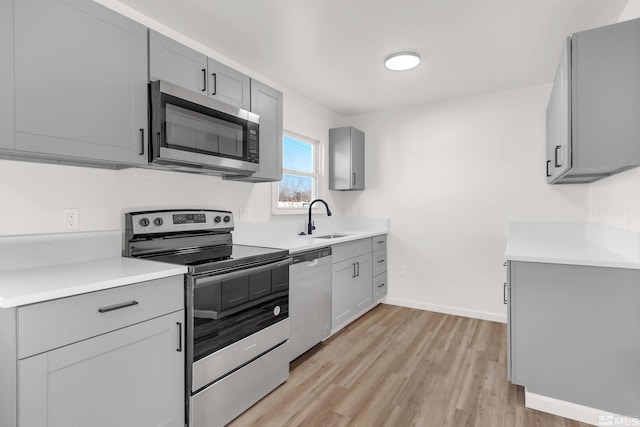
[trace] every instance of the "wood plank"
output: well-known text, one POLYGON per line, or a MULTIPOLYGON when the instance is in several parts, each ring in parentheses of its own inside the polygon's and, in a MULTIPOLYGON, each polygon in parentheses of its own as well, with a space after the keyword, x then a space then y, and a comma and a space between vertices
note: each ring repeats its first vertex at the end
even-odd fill
POLYGON ((524 407, 524 389, 508 382, 506 367, 506 325, 498 323, 382 304, 291 363, 290 379, 232 422, 233 427, 254 425, 269 426, 411 426, 562 427, 588 427, 588 425, 530 409, 524 407))

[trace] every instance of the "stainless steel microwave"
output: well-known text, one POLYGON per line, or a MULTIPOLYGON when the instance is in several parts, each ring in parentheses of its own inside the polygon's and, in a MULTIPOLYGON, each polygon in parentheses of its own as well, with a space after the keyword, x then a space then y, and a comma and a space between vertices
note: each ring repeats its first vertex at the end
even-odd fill
POLYGON ((150 107, 150 145, 149 156, 150 166, 189 172, 220 175, 229 174, 250 176, 258 170, 259 160, 259 116, 255 114, 172 84, 165 81, 156 81, 149 84, 150 107))

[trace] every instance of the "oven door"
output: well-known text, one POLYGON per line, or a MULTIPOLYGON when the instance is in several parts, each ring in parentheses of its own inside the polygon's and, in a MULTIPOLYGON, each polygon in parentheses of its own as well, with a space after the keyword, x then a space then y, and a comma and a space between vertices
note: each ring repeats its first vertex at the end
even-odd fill
POLYGON ((199 169, 233 172, 249 175, 257 171, 259 158, 258 147, 259 135, 259 116, 257 115, 163 81, 150 82, 151 133, 152 139, 150 154, 152 163, 188 167, 199 169))
POLYGON ((192 362, 192 369, 187 374, 190 392, 194 394, 265 353, 287 341, 289 336, 289 267, 292 262, 291 257, 277 262, 215 275, 206 275, 193 278, 189 298, 188 317, 187 356, 192 362))

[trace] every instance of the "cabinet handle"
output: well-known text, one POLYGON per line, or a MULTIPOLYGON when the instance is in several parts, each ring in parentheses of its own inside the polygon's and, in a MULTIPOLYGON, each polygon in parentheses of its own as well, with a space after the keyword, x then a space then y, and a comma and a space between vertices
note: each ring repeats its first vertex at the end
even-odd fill
POLYGON ((355 186, 356 184, 356 173, 352 173, 352 185, 355 186))
POLYGON ((378 260, 377 263, 382 263, 386 260, 382 259, 380 260, 378 260))
POLYGON ((234 303, 238 301, 240 301, 246 298, 245 296, 243 296, 229 300, 227 300, 227 303, 234 303))
POLYGON ((206 69, 202 69, 203 77, 203 84, 204 86, 202 90, 204 92, 208 91, 207 90, 207 82, 206 69))
POLYGON ((177 352, 182 352, 182 324, 181 322, 177 322, 178 330, 178 345, 177 352))
POLYGON ((211 95, 216 95, 217 91, 217 77, 216 73, 212 73, 213 79, 213 86, 214 84, 213 93, 212 91, 211 95))
POLYGON ((379 288, 380 288, 386 285, 383 283, 380 284, 376 286, 379 288))
POLYGON ((560 145, 557 145, 554 150, 554 166, 557 168, 562 166, 562 165, 558 163, 558 150, 562 148, 561 147, 560 145))
POLYGON ((507 262, 505 262, 507 261, 503 262, 503 266, 507 267, 505 266, 507 266, 507 262))
POLYGON ((551 161, 552 160, 547 160, 546 165, 546 177, 550 177, 553 175, 549 174, 549 168, 551 161))
POLYGON ((384 243, 384 239, 383 241, 377 241, 378 244, 383 244, 384 243))
POLYGON ((101 313, 105 313, 137 305, 140 303, 137 301, 133 300, 131 301, 122 303, 109 306, 103 307, 98 310, 101 313))
POLYGON ((505 282, 503 286, 503 303, 506 304, 508 303, 507 290, 507 283, 505 282))
POLYGON ((144 137, 144 130, 143 128, 139 129, 139 130, 141 134, 141 140, 140 155, 144 155, 145 140, 144 137))
POLYGON ((356 278, 357 276, 358 278, 360 274, 359 273, 359 262, 356 262, 357 270, 356 278))
POLYGON ((358 277, 356 275, 356 264, 354 263, 352 263, 353 272, 352 273, 352 278, 358 277))

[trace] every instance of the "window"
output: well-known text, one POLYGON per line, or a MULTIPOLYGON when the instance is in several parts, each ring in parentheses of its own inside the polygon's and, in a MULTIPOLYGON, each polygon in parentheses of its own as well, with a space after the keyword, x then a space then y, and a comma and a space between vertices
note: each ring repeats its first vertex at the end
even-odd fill
POLYGON ((276 199, 276 211, 296 213, 301 209, 305 209, 312 200, 318 197, 319 163, 319 142, 293 133, 285 132, 283 139, 283 179, 277 184, 276 199))

